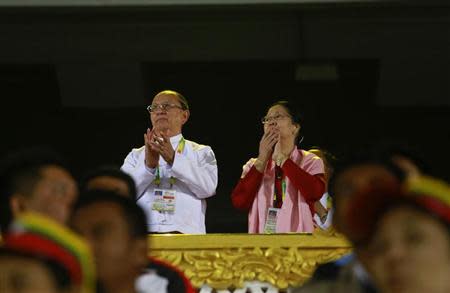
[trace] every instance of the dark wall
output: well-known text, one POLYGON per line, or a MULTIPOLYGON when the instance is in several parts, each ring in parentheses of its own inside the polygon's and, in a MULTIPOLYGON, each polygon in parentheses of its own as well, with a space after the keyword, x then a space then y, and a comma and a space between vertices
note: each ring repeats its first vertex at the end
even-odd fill
POLYGON ((260 119, 274 100, 288 98, 296 101, 304 115, 302 148, 319 145, 338 155, 345 154, 365 143, 393 140, 415 147, 431 166, 434 173, 449 179, 446 169, 449 162, 447 152, 450 147, 449 34, 449 7, 396 7, 370 5, 366 7, 331 6, 215 9, 211 10, 174 8, 169 11, 146 9, 116 9, 105 11, 99 9, 9 10, 0 12, 0 78, 2 154, 20 146, 46 144, 53 146, 69 158, 77 175, 99 164, 110 163, 120 165, 131 148, 142 145, 142 134, 150 123, 145 107, 155 93, 168 88, 180 91, 190 100, 192 112, 184 133, 187 138, 213 146, 219 165, 219 185, 216 196, 208 200, 207 227, 209 232, 246 232, 246 215, 232 209, 229 194, 240 175, 242 164, 257 153, 262 130, 260 119))

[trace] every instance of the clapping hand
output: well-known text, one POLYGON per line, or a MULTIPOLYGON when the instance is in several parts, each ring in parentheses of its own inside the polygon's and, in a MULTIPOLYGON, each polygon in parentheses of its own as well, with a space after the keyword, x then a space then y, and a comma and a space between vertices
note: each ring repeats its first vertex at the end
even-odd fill
POLYGON ((158 164, 159 160, 159 152, 155 150, 152 146, 152 142, 155 138, 154 134, 154 130, 152 130, 148 128, 146 133, 144 133, 145 149, 145 164, 150 168, 156 168, 158 164))
POLYGON ((174 160, 175 155, 175 151, 172 146, 170 139, 167 135, 167 134, 162 131, 155 130, 153 134, 152 140, 149 142, 151 149, 164 159, 169 165, 172 165, 174 160))

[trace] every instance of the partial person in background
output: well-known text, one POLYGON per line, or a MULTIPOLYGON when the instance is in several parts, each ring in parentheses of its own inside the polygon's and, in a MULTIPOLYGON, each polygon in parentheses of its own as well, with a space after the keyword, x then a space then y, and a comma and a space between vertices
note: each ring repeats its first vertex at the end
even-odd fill
POLYGON ((6 293, 33 293, 37 292, 54 293, 69 293, 66 288, 64 279, 69 279, 68 273, 64 272, 59 266, 52 263, 52 262, 43 260, 42 258, 8 249, 0 248, 0 281, 1 279, 0 291, 6 293))
POLYGON ((35 212, 23 212, 15 218, 6 234, 4 234, 3 243, 4 248, 7 252, 3 261, 0 260, 1 292, 10 292, 2 286, 10 286, 16 289, 20 292, 25 292, 26 288, 32 292, 52 292, 52 291, 68 293, 95 293, 95 267, 90 248, 85 240, 68 228, 48 217, 35 212), (47 270, 47 274, 43 271, 38 269, 40 261, 47 270), (47 286, 51 285, 51 289, 43 289, 42 285, 47 286), (7 256, 12 254, 16 255, 15 260, 7 256), (16 258, 23 255, 22 262, 16 258), (24 264, 30 261, 30 268, 24 264), (33 265, 32 258, 37 260, 33 265), (1 269, 4 264, 6 268, 1 269), (28 261, 24 258, 28 256, 28 261))
POLYGON ((148 262, 147 255, 148 248, 146 218, 144 212, 134 201, 110 191, 93 190, 93 191, 81 194, 74 207, 74 211, 70 223, 71 227, 89 242, 94 255, 99 283, 100 292, 107 293, 136 293, 135 282, 148 262))
MULTIPOLYGON (((139 293, 151 292, 166 293, 188 293, 193 291, 193 287, 190 282, 181 270, 166 261, 161 260, 154 257, 149 257, 149 262, 142 273, 137 279, 137 283, 140 289, 139 293)), ((80 189, 82 193, 94 190, 100 190, 111 191, 135 201, 136 195, 136 190, 134 182, 130 176, 119 169, 111 166, 102 166, 87 173, 82 181, 80 189)))
POLYGON ((136 200, 136 186, 134 181, 132 177, 123 171, 118 167, 104 165, 91 170, 84 175, 81 181, 80 186, 80 191, 83 192, 90 190, 96 189, 103 190, 108 190, 132 199, 136 200))
MULTIPOLYGON (((353 292, 370 293, 377 292, 372 280, 367 270, 371 255, 366 246, 356 233, 349 226, 347 219, 353 197, 370 188, 399 184, 411 176, 416 176, 421 173, 419 168, 415 163, 414 156, 407 156, 408 153, 389 145, 375 145, 356 148, 350 153, 340 159, 336 165, 334 175, 330 178, 329 189, 333 199, 333 225, 337 231, 345 235, 354 245, 354 253, 349 254, 335 261, 319 265, 312 277, 305 285, 293 291, 297 293, 322 292, 353 292), (399 158, 404 164, 398 164, 399 158)), ((364 212, 360 210, 356 212, 364 212)))
POLYGON ((450 292, 450 187, 447 183, 428 177, 422 177, 418 176, 408 180, 404 186, 393 185, 385 186, 375 186, 355 196, 351 201, 347 219, 349 230, 366 244, 371 255, 368 269, 381 293, 445 293, 450 292))
POLYGON ((334 167, 333 167, 336 162, 336 158, 329 152, 321 148, 315 147, 309 150, 309 151, 322 159, 324 166, 325 192, 318 202, 317 200, 314 205, 315 209, 314 220, 317 226, 326 231, 332 224, 333 209, 332 208, 332 199, 328 192, 328 183, 330 178, 333 174, 334 167))
POLYGON ((278 101, 269 107, 265 116, 262 120, 264 133, 259 144, 259 153, 257 158, 250 159, 244 166, 241 178, 232 193, 231 198, 235 208, 249 212, 248 221, 249 233, 275 233, 298 232, 313 232, 314 228, 313 220, 314 208, 314 203, 321 198, 325 190, 324 166, 322 160, 314 154, 298 148, 297 144, 301 125, 300 117, 296 108, 287 101, 278 101))
POLYGON ((51 218, 60 223, 65 225, 70 214, 73 202, 75 201, 78 193, 78 189, 75 181, 68 169, 59 155, 49 149, 43 148, 29 148, 27 149, 19 150, 9 154, 2 160, 0 168, 0 225, 2 233, 6 233, 12 220, 22 213, 28 211, 36 212, 51 218))
POLYGON ((137 202, 145 210, 148 220, 148 231, 152 233, 179 233, 202 234, 206 233, 205 221, 206 205, 206 198, 213 196, 216 190, 218 179, 217 163, 211 147, 198 144, 183 137, 182 128, 190 116, 189 106, 185 97, 176 91, 166 90, 157 94, 153 99, 152 103, 147 109, 150 115, 152 128, 148 128, 144 136, 145 146, 132 150, 125 159, 121 169, 132 176, 137 186, 137 202))

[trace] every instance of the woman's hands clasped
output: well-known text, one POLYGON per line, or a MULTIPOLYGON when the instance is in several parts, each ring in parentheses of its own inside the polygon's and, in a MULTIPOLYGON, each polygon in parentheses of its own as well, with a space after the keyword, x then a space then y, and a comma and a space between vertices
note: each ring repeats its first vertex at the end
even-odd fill
POLYGON ((258 171, 263 172, 264 168, 267 163, 268 160, 270 159, 276 144, 279 140, 279 132, 273 129, 272 129, 265 132, 260 141, 259 148, 259 154, 257 159, 254 165, 258 171))

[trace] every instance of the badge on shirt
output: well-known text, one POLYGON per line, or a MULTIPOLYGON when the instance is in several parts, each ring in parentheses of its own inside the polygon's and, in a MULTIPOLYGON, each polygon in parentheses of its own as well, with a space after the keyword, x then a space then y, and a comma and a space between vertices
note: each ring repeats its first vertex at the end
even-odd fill
POLYGON ((152 204, 152 210, 158 211, 159 212, 163 212, 174 213, 175 211, 176 195, 176 191, 175 190, 165 189, 155 189, 154 192, 154 200, 152 204))
POLYGON ((277 233, 276 232, 276 226, 277 222, 278 214, 280 210, 279 208, 269 208, 268 211, 267 217, 264 229, 264 233, 269 234, 277 233))

